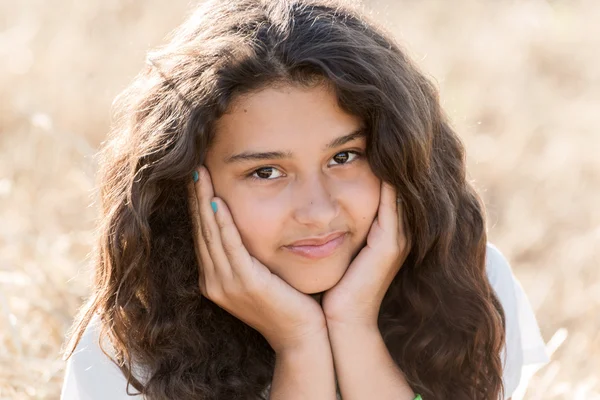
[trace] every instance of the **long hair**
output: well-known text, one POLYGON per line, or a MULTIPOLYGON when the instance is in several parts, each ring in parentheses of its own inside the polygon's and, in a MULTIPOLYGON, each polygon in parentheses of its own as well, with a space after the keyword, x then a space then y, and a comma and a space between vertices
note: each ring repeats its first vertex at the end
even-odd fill
POLYGON ((485 275, 486 237, 484 206, 466 176, 464 147, 441 109, 437 89, 382 28, 366 18, 358 9, 331 1, 285 0, 224 0, 204 2, 171 37, 168 44, 148 54, 148 65, 117 99, 115 124, 100 153, 99 187, 101 206, 94 257, 96 275, 93 291, 73 325, 64 358, 69 357, 93 315, 100 314, 102 325, 101 337, 109 337, 115 359, 131 385, 150 399, 260 399, 273 378, 275 353, 260 334, 200 294, 187 189, 192 171, 202 163, 213 138, 215 122, 225 113, 234 97, 276 84, 313 85, 321 81, 331 85, 343 110, 362 119, 368 132, 367 155, 373 174, 397 188, 404 206, 406 229, 413 247, 382 301, 378 324, 388 350, 415 392, 430 400, 498 399, 502 391, 501 351, 504 344, 504 312, 485 275), (148 375, 143 381, 131 373, 136 364, 143 366, 148 375))

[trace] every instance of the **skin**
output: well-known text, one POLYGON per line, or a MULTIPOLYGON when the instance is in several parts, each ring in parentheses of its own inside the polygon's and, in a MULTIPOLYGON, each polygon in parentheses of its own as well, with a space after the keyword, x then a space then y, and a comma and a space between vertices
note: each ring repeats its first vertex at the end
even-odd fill
POLYGON ((366 148, 366 137, 361 137, 335 148, 324 148, 332 140, 359 130, 362 125, 359 119, 343 111, 338 105, 334 93, 323 84, 312 88, 292 86, 269 87, 256 93, 239 97, 233 103, 230 111, 219 120, 216 126, 216 139, 207 153, 205 164, 210 173, 215 195, 227 203, 247 251, 291 286, 306 294, 318 294, 331 288, 341 279, 351 261, 363 246, 379 205, 380 181, 373 173, 364 155, 366 148), (330 257, 314 260, 297 255, 284 248, 288 244, 308 237, 324 235, 335 231, 348 232, 343 245, 330 257), (290 157, 283 159, 245 160, 228 164, 227 157, 244 152, 268 152, 272 151, 290 152, 290 157), (254 177, 263 180, 254 180, 246 176, 255 172, 254 177), (347 151, 360 151, 360 157, 347 151))
MULTIPOLYGON (((199 167, 199 181, 190 185, 190 199, 199 268, 199 286, 202 294, 261 333, 275 350, 277 356, 271 394, 272 399, 335 399, 334 374, 338 380, 342 396, 350 400, 370 398, 411 400, 414 394, 388 352, 377 326, 377 316, 383 296, 402 265, 410 248, 403 227, 402 208, 397 199, 396 189, 376 178, 364 158, 356 158, 343 152, 350 150, 364 152, 365 142, 362 137, 333 148, 325 149, 328 142, 361 128, 360 121, 339 109, 332 93, 322 86, 304 89, 289 86, 267 89, 238 99, 231 112, 219 121, 216 141, 204 166, 199 167), (312 261, 288 252, 282 246, 307 237, 326 234, 339 229, 347 234, 343 245, 327 258, 312 261), (275 167, 277 179, 267 182, 248 180, 247 175, 266 164, 261 160, 234 165, 225 162, 232 154, 248 151, 288 151, 292 154, 285 159, 271 160, 267 167, 275 167), (325 291, 318 304, 310 294, 325 291), (213 213, 211 202, 216 204, 218 211, 213 213)), ((266 176, 270 178, 273 171, 268 169, 266 176)))

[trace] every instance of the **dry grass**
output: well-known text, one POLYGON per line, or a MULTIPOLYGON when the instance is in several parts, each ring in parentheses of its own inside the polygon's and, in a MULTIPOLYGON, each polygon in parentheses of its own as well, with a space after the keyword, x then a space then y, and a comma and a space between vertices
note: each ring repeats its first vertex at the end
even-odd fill
MULTIPOLYGON (((490 239, 508 256, 536 311, 545 340, 553 338, 553 361, 533 378, 525 399, 600 399, 600 273, 598 268, 600 240, 600 115, 600 3, 594 0, 452 1, 369 1, 375 15, 395 33, 426 71, 438 81, 444 105, 467 144, 471 175, 480 189, 488 207, 490 239)), ((88 291, 90 273, 87 258, 92 246, 96 208, 92 195, 95 167, 93 156, 108 129, 110 101, 142 66, 146 49, 159 43, 162 37, 180 21, 187 9, 187 0, 110 0, 64 1, 25 0, 0 2, 0 399, 58 399, 64 366, 58 353, 72 317, 88 291)))

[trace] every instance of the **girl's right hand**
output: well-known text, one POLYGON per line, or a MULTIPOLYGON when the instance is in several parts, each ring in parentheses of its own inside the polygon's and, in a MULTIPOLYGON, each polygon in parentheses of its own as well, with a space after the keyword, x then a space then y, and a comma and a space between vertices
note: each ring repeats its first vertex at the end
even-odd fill
POLYGON ((274 274, 264 265, 250 255, 242 242, 239 232, 223 199, 215 198, 212 183, 207 169, 203 165, 198 170, 199 180, 189 186, 190 206, 194 228, 195 247, 199 268, 199 283, 201 294, 261 333, 277 353, 303 344, 315 335, 323 335, 327 330, 325 318, 320 304, 310 296, 300 292, 274 274), (211 200, 217 204, 217 214, 212 211, 211 200))

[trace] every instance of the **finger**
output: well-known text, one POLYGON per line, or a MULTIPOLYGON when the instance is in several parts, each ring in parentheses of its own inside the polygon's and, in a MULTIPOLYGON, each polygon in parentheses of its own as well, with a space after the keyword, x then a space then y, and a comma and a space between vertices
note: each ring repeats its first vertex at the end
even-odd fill
POLYGON ((198 246, 202 261, 200 268, 199 278, 199 282, 203 295, 208 296, 206 288, 209 283, 215 281, 215 267, 210 256, 208 249, 201 234, 198 240, 198 246))
POLYGON ((216 221, 220 231, 223 250, 230 263, 233 274, 243 278, 252 270, 248 266, 252 265, 251 257, 242 241, 239 231, 236 226, 231 213, 223 200, 215 197, 213 200, 217 205, 217 212, 215 215, 216 221))
POLYGON ((398 233, 398 212, 397 191, 393 186, 383 181, 382 180, 381 187, 380 202, 378 212, 378 225, 386 232, 398 233))
POLYGON ((401 201, 398 204, 398 218, 397 216, 398 223, 398 239, 399 245, 402 251, 402 253, 406 255, 406 251, 409 246, 409 239, 406 233, 407 233, 405 219, 404 207, 401 201))
POLYGON ((219 279, 230 279, 232 276, 231 266, 223 250, 219 228, 216 222, 214 212, 210 204, 214 195, 214 191, 208 170, 202 165, 199 170, 199 179, 195 186, 197 196, 200 219, 201 233, 210 257, 213 263, 213 269, 215 276, 219 279))
POLYGON ((207 276, 212 276, 214 267, 201 233, 201 227, 197 196, 193 181, 187 185, 188 199, 192 225, 192 232, 194 244, 194 249, 198 266, 200 288, 203 295, 207 295, 204 289, 207 276))
POLYGON ((406 250, 408 246, 408 239, 406 235, 405 222, 405 218, 404 205, 401 199, 400 199, 398 191, 392 187, 394 191, 395 205, 395 217, 392 221, 396 222, 397 235, 398 244, 400 248, 401 254, 406 254, 406 250))
MULTIPOLYGON (((192 226, 193 227, 192 231, 195 245, 197 243, 200 232, 200 220, 199 215, 198 202, 193 181, 186 186, 188 194, 188 203, 192 226)), ((201 260, 198 246, 194 246, 194 249, 196 256, 197 261, 200 262, 201 260)))

